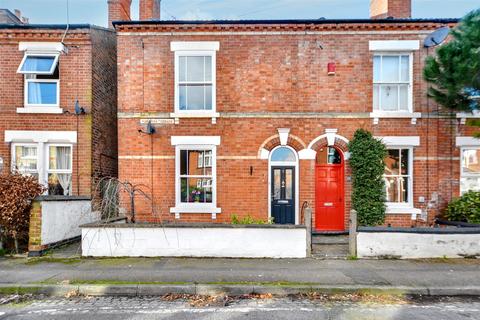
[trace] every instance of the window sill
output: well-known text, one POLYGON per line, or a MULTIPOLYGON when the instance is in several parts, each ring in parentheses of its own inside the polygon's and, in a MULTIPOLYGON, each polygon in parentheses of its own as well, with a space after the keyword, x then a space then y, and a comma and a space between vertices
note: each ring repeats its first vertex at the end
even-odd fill
POLYGON ((196 204, 193 204, 189 205, 182 205, 171 208, 170 207, 170 212, 175 214, 180 213, 216 213, 221 213, 221 208, 217 208, 216 206, 208 205, 196 204))
POLYGON ((421 214, 421 209, 414 208, 409 206, 402 206, 388 205, 387 203, 386 214, 404 214, 406 215, 421 214))
POLYGON ((176 112, 174 113, 170 113, 170 117, 175 119, 175 124, 178 124, 180 118, 211 118, 212 120, 212 124, 216 124, 216 118, 217 118, 221 115, 217 112, 176 112))
POLYGON ((456 113, 456 118, 459 119, 461 124, 464 125, 466 124, 467 119, 476 119, 480 118, 480 112, 477 110, 472 111, 474 112, 466 112, 456 113))
POLYGON ((31 113, 42 114, 61 114, 63 113, 63 109, 59 107, 25 107, 21 108, 17 108, 16 111, 18 113, 22 113, 27 114, 31 113))
POLYGON ((395 112, 379 111, 375 111, 370 113, 370 118, 374 118, 374 124, 378 124, 380 118, 410 118, 412 124, 416 124, 416 122, 417 118, 421 118, 421 113, 417 112, 395 112))

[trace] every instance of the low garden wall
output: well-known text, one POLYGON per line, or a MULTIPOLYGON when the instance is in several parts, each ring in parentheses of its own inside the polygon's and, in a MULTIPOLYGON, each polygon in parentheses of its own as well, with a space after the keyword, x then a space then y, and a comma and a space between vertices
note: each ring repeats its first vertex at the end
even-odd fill
POLYGON ((360 258, 398 258, 402 259, 425 258, 443 258, 480 257, 480 228, 391 228, 369 227, 362 227, 358 229, 357 238, 357 256, 360 258))
POLYGON ((81 226, 82 230, 82 255, 97 257, 156 257, 160 256, 179 257, 217 257, 268 258, 303 258, 307 256, 307 231, 305 226, 265 225, 238 225, 216 224, 168 224, 164 225, 148 224, 120 224, 116 221, 108 223, 94 223, 81 226))
POLYGON ((29 241, 29 256, 41 255, 44 250, 50 247, 61 244, 73 239, 80 237, 81 233, 80 225, 98 220, 99 215, 91 211, 91 201, 90 197, 76 196, 40 196, 33 201, 30 216, 29 241))

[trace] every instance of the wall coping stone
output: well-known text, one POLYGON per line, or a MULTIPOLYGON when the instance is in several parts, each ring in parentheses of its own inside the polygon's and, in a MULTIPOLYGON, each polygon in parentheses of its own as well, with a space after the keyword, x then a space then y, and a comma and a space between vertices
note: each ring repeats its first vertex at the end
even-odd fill
POLYGON ((42 195, 44 196, 39 196, 35 197, 34 201, 82 201, 86 200, 90 201, 91 200, 91 196, 76 196, 52 195, 42 195))
POLYGON ((212 223, 141 223, 132 223, 116 224, 112 222, 123 220, 126 218, 120 217, 120 218, 86 224, 80 226, 80 228, 220 228, 243 229, 247 228, 254 229, 306 229, 306 225, 290 225, 268 224, 260 225, 262 224, 254 224, 248 225, 234 224, 212 223))
POLYGON ((359 227, 358 230, 359 233, 363 232, 368 233, 406 233, 429 234, 480 234, 480 227, 458 228, 454 227, 438 228, 402 228, 380 227, 359 227))

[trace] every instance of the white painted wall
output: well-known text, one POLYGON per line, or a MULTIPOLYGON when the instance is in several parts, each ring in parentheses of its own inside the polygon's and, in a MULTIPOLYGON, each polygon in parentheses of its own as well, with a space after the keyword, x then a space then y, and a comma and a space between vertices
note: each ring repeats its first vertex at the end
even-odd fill
POLYGON ((468 256, 480 256, 480 234, 435 234, 380 232, 359 232, 357 238, 357 254, 359 258, 378 257, 383 257, 388 256, 406 259, 410 258, 437 258, 441 257, 454 258, 458 258, 468 256))
POLYGON ((84 227, 82 231, 82 256, 107 256, 111 257, 134 256, 153 257, 158 256, 193 257, 214 257, 279 258, 306 258, 306 229, 302 228, 289 229, 277 228, 199 228, 149 227, 145 228, 141 227, 135 228, 122 227, 118 228, 84 227))
POLYGON ((81 229, 78 227, 83 224, 100 220, 98 213, 91 213, 91 200, 86 200, 64 201, 61 200, 57 201, 41 201, 42 213, 41 238, 41 244, 45 245, 71 238, 76 237, 81 235, 81 229))

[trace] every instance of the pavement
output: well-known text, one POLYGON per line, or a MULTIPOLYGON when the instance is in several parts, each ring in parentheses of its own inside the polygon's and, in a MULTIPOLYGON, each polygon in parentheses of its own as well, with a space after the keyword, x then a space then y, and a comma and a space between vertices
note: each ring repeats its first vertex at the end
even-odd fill
POLYGON ((180 320, 197 319, 227 320, 236 319, 288 320, 307 319, 324 320, 328 319, 347 320, 369 319, 394 320, 427 320, 480 319, 480 298, 445 298, 422 301, 407 299, 381 300, 371 301, 371 297, 359 300, 354 297, 348 301, 340 299, 331 301, 322 299, 299 297, 276 297, 223 300, 219 303, 202 300, 196 297, 167 300, 157 297, 74 297, 72 298, 56 298, 36 299, 0 305, 0 319, 18 320, 59 319, 79 320, 158 319, 180 320))
POLYGON ((63 254, 56 253, 40 258, 0 258, 0 293, 28 292, 55 295, 62 295, 73 290, 88 295, 161 295, 169 293, 206 294, 239 294, 262 293, 284 294, 314 291, 321 292, 356 291, 380 291, 385 292, 427 295, 480 295, 480 260, 472 259, 404 260, 330 260, 308 259, 249 259, 175 258, 106 258, 102 259, 80 258, 76 255, 65 254, 65 248, 63 254))

